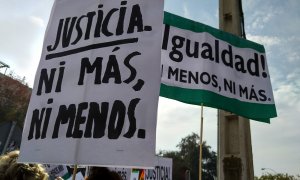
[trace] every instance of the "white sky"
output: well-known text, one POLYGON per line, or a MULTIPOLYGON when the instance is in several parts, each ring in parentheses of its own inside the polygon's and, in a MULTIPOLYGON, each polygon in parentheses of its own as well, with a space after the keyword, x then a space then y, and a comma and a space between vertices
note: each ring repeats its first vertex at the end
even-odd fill
MULTIPOLYGON (((243 0, 243 6, 247 39, 260 43, 265 46, 271 78, 277 109, 278 117, 271 120, 271 124, 262 123, 251 121, 253 152, 255 174, 260 176, 263 172, 260 168, 270 168, 280 173, 300 174, 300 126, 298 117, 300 113, 300 38, 300 0, 294 0, 243 0)), ((12 71, 21 77, 25 76, 28 83, 32 88, 35 73, 39 60, 43 42, 43 38, 53 2, 53 0, 0 0, 0 60, 11 66, 8 72, 12 71)), ((200 107, 185 104, 163 98, 160 98, 158 114, 157 141, 157 150, 177 150, 176 146, 182 138, 193 132, 199 133, 200 125, 200 107)), ((165 0, 165 10, 190 19, 218 28, 218 0, 165 0)), ((204 138, 214 151, 217 151, 217 117, 215 109, 205 108, 204 117, 204 138)))

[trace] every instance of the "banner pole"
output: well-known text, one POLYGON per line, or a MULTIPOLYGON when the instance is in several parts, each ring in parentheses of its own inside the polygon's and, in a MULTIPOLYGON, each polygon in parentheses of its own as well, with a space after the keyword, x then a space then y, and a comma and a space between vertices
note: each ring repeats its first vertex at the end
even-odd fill
POLYGON ((75 180, 76 178, 77 168, 77 164, 75 164, 74 167, 73 171, 72 180, 75 180))
POLYGON ((201 121, 200 132, 201 130, 200 135, 200 140, 199 145, 200 143, 199 148, 199 180, 203 179, 202 178, 202 150, 203 134, 203 103, 201 103, 201 121))

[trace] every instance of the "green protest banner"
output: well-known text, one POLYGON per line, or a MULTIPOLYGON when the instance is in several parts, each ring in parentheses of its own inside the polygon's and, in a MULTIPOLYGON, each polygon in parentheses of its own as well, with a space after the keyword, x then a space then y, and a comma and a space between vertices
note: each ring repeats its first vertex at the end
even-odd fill
POLYGON ((172 99, 191 104, 199 105, 203 103, 203 105, 228 111, 250 119, 270 123, 269 119, 277 116, 276 110, 267 63, 264 46, 219 30, 197 22, 187 19, 165 12, 164 17, 164 24, 162 48, 162 62, 161 71, 162 81, 160 95, 172 99))

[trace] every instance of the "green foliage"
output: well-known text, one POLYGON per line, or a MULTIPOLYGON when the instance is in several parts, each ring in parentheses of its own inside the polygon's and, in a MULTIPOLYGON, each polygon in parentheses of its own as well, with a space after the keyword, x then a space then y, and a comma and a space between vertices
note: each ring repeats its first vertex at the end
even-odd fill
POLYGON ((279 173, 276 174, 265 174, 258 178, 259 177, 255 177, 255 180, 299 180, 300 178, 299 174, 297 177, 291 175, 279 173))
MULTIPOLYGON (((193 133, 182 139, 180 143, 176 146, 179 148, 179 151, 162 151, 158 154, 166 157, 173 158, 173 180, 180 180, 184 179, 184 175, 186 170, 190 170, 191 180, 199 180, 199 152, 200 148, 199 143, 199 138, 198 134, 193 133)), ((202 180, 213 180, 217 173, 216 166, 217 161, 217 157, 215 152, 210 150, 210 146, 206 145, 206 142, 203 142, 202 149, 202 180)))

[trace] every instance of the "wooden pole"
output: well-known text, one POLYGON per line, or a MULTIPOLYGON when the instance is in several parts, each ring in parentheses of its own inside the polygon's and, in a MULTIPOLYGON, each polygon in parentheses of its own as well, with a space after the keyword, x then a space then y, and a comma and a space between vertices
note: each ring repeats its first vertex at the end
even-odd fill
POLYGON ((77 165, 74 165, 73 173, 72 178, 72 180, 75 180, 76 178, 77 169, 77 165))
POLYGON ((199 148, 199 180, 203 179, 202 178, 202 151, 203 135, 203 102, 201 105, 201 121, 200 132, 201 130, 200 135, 200 140, 199 145, 200 143, 199 148))

